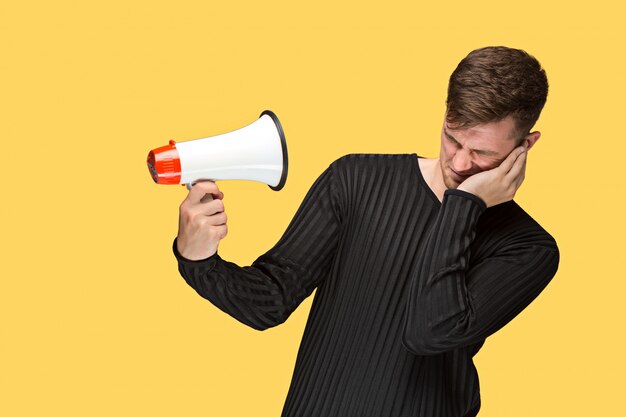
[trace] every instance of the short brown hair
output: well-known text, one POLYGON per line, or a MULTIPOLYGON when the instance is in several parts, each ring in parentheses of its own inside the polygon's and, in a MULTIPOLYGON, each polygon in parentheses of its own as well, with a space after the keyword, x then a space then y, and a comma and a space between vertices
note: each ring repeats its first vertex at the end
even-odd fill
POLYGON ((497 122, 511 115, 515 121, 519 142, 526 135, 537 121, 547 99, 548 85, 545 71, 534 57, 522 50, 499 46, 491 46, 473 50, 460 62, 450 77, 448 88, 446 121, 457 128, 467 128, 484 123, 497 122))

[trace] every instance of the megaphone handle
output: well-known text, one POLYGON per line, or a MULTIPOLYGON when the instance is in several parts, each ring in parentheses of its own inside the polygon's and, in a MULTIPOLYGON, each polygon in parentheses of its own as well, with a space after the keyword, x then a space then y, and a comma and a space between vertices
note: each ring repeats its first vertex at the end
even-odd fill
MULTIPOLYGON (((201 203, 205 203, 209 201, 212 201, 213 199, 212 195, 209 192, 202 197, 200 201, 201 203)), ((186 186, 187 189, 190 190, 192 189, 193 184, 191 183, 187 183, 186 186)))

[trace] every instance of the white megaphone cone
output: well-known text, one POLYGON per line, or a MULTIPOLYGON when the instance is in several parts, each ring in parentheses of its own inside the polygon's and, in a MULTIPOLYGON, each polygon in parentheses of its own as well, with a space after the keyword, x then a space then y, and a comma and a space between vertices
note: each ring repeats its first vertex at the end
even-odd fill
POLYGON ((188 189, 199 180, 230 180, 234 179, 258 181, 266 184, 275 191, 281 190, 286 181, 288 164, 287 150, 284 132, 276 115, 272 111, 264 110, 256 121, 240 129, 220 135, 182 142, 171 141, 168 145, 150 151, 147 160, 149 170, 154 181, 159 184, 187 184, 188 189))

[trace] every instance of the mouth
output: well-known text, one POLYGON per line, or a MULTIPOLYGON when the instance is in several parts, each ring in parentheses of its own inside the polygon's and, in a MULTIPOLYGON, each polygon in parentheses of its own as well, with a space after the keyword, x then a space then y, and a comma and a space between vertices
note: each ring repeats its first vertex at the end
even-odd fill
POLYGON ((459 183, 463 181, 468 178, 472 174, 468 175, 461 175, 459 174, 451 168, 449 168, 451 175, 452 179, 459 183))

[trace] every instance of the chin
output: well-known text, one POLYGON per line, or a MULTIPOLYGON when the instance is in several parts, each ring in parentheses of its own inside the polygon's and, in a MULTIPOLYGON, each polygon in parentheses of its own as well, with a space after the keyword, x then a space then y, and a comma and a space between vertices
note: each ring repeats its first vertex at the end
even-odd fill
POLYGON ((443 179, 444 185, 449 189, 455 189, 461 184, 455 180, 451 177, 447 176, 444 172, 443 179))
POLYGON ((444 180, 444 185, 445 185, 447 189, 456 189, 460 184, 451 179, 446 179, 448 180, 444 180))

